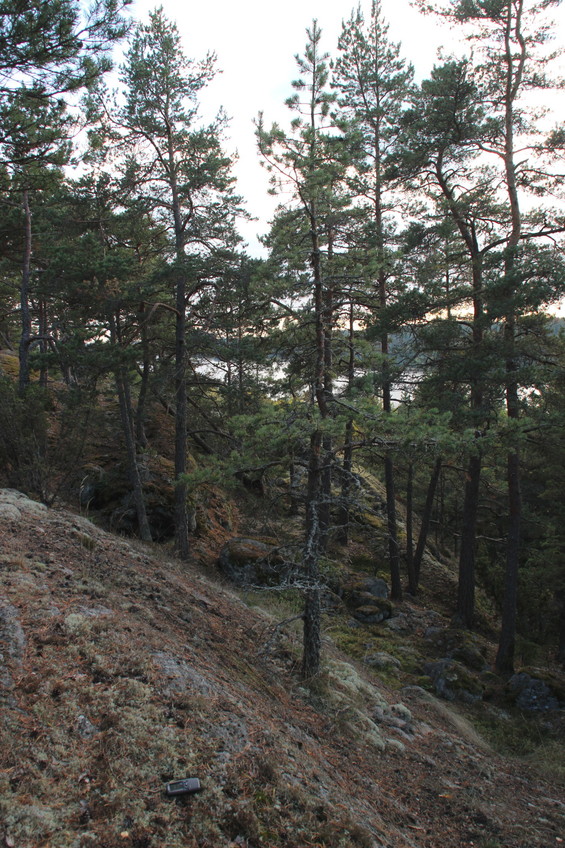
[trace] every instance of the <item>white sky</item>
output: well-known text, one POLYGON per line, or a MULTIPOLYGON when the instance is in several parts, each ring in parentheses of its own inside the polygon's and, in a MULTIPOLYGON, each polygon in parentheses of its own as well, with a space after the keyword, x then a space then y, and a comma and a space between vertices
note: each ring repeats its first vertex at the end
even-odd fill
MULTIPOLYGON (((274 120, 284 122, 290 114, 283 101, 292 93, 291 82, 298 74, 294 55, 303 52, 306 42, 306 29, 316 17, 322 30, 322 48, 333 56, 337 55, 337 42, 343 20, 349 18, 352 10, 357 8, 357 0, 283 0, 282 4, 271 0, 199 0, 188 3, 184 0, 135 0, 130 8, 134 19, 145 20, 148 11, 161 4, 168 18, 176 21, 187 56, 196 59, 203 58, 208 51, 217 53, 217 67, 222 71, 201 95, 202 115, 212 117, 222 106, 230 119, 229 131, 231 150, 237 150, 239 158, 235 171, 238 179, 238 191, 246 199, 248 211, 260 220, 242 225, 241 230, 252 255, 261 252, 255 234, 265 233, 277 201, 268 195, 268 179, 265 170, 260 167, 256 147, 253 121, 262 110, 267 127, 274 120)), ((389 24, 389 38, 402 44, 402 55, 415 66, 417 77, 426 78, 436 60, 438 47, 442 45, 447 54, 454 49, 454 32, 441 24, 436 16, 421 16, 407 0, 382 0, 384 16, 389 24)), ((565 9, 563 5, 554 16, 558 19, 561 45, 565 39, 565 9)), ((363 0, 360 4, 367 19, 370 11, 370 0, 363 0)))

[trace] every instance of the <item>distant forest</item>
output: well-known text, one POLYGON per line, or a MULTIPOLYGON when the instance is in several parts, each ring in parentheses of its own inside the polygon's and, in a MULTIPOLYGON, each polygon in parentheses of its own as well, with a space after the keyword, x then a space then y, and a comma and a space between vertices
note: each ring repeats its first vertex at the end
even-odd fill
POLYGON ((266 485, 271 475, 305 482, 292 509, 303 510, 304 678, 315 674, 320 664, 321 564, 329 544, 348 546, 360 474, 375 474, 384 484, 383 514, 392 600, 417 593, 426 542, 459 569, 455 624, 472 629, 476 620, 476 588, 480 583, 500 615, 497 672, 513 671, 517 638, 565 664, 565 339, 557 308, 565 295, 565 127, 543 107, 561 87, 549 15, 561 0, 420 0, 427 13, 449 19, 468 40, 468 51, 443 58, 419 85, 398 44, 391 42, 379 0, 368 16, 352 11, 331 57, 323 50, 317 21, 307 28, 285 126, 270 123, 257 103, 256 150, 281 201, 264 241, 266 259, 249 257, 236 228, 245 211, 224 146, 225 117, 204 123, 198 113, 199 94, 216 73, 214 56, 188 58, 175 23, 156 8, 145 23, 129 22, 123 0, 98 0, 88 12, 77 0, 0 0, 0 346, 0 473, 4 482, 51 503, 79 491, 93 431, 113 401, 119 411, 120 443, 139 536, 144 540, 165 538, 147 509, 147 465, 160 449, 149 422, 155 408, 170 420, 171 534, 180 559, 191 557, 194 504, 206 486, 266 485), (123 63, 108 82, 116 44, 126 44, 123 63))

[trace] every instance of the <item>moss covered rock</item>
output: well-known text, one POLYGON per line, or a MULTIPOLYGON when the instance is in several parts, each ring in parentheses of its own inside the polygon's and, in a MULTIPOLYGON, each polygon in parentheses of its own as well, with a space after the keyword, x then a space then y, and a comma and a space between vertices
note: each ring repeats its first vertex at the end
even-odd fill
POLYGON ((428 628, 425 635, 427 640, 433 647, 436 652, 441 656, 455 660, 468 668, 478 672, 482 671, 487 667, 486 644, 475 634, 456 628, 445 628, 436 626, 428 628))
POLYGON ((289 573, 291 566, 281 554, 278 547, 269 541, 259 539, 239 537, 231 539, 223 546, 217 561, 218 567, 221 573, 237 585, 278 585, 289 573))
POLYGON ((520 709, 538 712, 542 711, 557 710, 565 706, 565 678, 545 669, 527 668, 513 675, 508 682, 508 689, 514 698, 516 704, 520 709))
POLYGON ((461 701, 465 703, 474 703, 483 699, 484 689, 481 680, 459 662, 450 658, 445 658, 436 662, 426 664, 423 669, 432 681, 436 694, 447 701, 461 701))
POLYGON ((370 602, 357 607, 352 612, 353 617, 358 621, 365 624, 377 624, 382 622, 391 617, 393 608, 389 601, 384 599, 372 598, 370 602))

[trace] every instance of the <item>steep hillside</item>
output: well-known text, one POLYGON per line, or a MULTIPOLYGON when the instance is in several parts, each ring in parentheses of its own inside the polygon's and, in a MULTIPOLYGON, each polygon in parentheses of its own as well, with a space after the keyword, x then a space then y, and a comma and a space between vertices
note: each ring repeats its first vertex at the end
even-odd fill
MULTIPOLYGON (((307 688, 298 679, 299 638, 292 626, 277 627, 277 620, 219 582, 212 563, 179 564, 156 549, 111 536, 80 516, 44 507, 6 489, 0 496, 0 702, 3 720, 0 742, 0 843, 13 848, 128 848, 236 848, 322 848, 472 848, 552 848, 564 842, 565 793, 522 759, 507 759, 494 753, 462 714, 413 683, 405 686, 401 677, 376 672, 340 653, 331 637, 336 622, 327 623, 323 674, 307 688), (182 777, 199 777, 201 793, 173 800, 164 794, 165 782, 182 777)), ((418 616, 429 623, 425 611, 407 603, 396 618, 418 616)), ((367 644, 378 642, 378 630, 367 630, 367 644)))

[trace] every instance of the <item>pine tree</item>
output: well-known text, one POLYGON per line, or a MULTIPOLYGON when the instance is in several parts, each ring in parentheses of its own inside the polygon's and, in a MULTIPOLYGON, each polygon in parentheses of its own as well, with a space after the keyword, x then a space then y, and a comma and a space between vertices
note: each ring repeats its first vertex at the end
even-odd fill
POLYGON ((303 660, 302 673, 306 679, 318 673, 320 662, 320 594, 318 561, 327 534, 330 491, 331 441, 326 425, 332 417, 332 334, 334 315, 334 291, 330 269, 332 254, 333 220, 339 201, 338 189, 343 173, 339 140, 333 132, 329 113, 334 97, 328 90, 328 54, 321 52, 321 31, 316 20, 307 31, 308 38, 304 54, 295 58, 301 75, 293 84, 296 93, 286 102, 295 114, 289 135, 276 125, 267 131, 260 116, 257 133, 259 150, 271 173, 275 190, 290 185, 297 207, 299 225, 296 236, 304 229, 309 239, 308 259, 311 277, 311 323, 313 327, 312 373, 307 378, 312 388, 313 409, 311 413, 313 428, 310 434, 305 538, 303 559, 307 586, 305 593, 303 660))
MULTIPOLYGON (((495 3, 485 0, 452 0, 440 6, 441 13, 464 26, 475 46, 473 73, 487 111, 487 123, 478 147, 497 162, 504 190, 499 196, 502 206, 496 218, 498 226, 498 244, 503 247, 500 260, 499 283, 493 292, 491 310, 502 321, 505 369, 505 392, 507 416, 517 431, 520 414, 520 368, 516 345, 517 321, 524 308, 524 288, 521 281, 521 258, 523 242, 532 238, 541 238, 559 228, 547 212, 533 217, 531 233, 526 234, 521 194, 541 192, 548 184, 549 176, 533 157, 540 154, 540 145, 531 144, 536 132, 531 111, 524 106, 523 97, 527 91, 551 88, 553 84, 546 71, 547 63, 555 56, 546 50, 549 37, 546 9, 559 4, 560 0, 539 3, 534 0, 503 0, 495 3), (520 160, 517 151, 520 142, 520 160)), ((519 447, 516 440, 507 455, 508 519, 505 590, 501 635, 496 665, 499 672, 511 672, 513 664, 521 521, 520 462, 519 447)), ((539 308, 535 292, 529 308, 539 308)), ((492 251, 497 241, 491 240, 492 251)))
MULTIPOLYGON (((550 184, 551 177, 540 165, 541 144, 531 143, 536 134, 535 115, 523 105, 522 96, 529 89, 550 87, 543 61, 552 57, 535 55, 548 39, 543 12, 553 3, 535 3, 522 0, 494 3, 484 0, 438 3, 434 11, 464 26, 474 44, 473 59, 450 61, 435 69, 430 80, 422 84, 422 103, 417 109, 429 125, 428 139, 436 149, 428 175, 439 188, 468 252, 473 283, 473 358, 476 377, 471 384, 471 406, 477 410, 476 423, 480 435, 485 417, 480 412, 489 375, 500 384, 500 369, 488 365, 488 350, 484 343, 488 320, 495 330, 491 341, 502 342, 497 354, 505 363, 504 387, 507 415, 513 426, 509 430, 517 436, 519 428, 521 388, 528 385, 516 345, 518 322, 529 310, 539 310, 548 291, 524 286, 522 263, 530 241, 552 235, 560 229, 547 208, 530 215, 530 227, 526 231, 519 193, 541 194, 550 184), (464 110, 458 113, 453 107, 460 96, 472 96, 464 110), (521 162, 517 162, 517 137, 521 138, 521 162), (448 148, 441 140, 447 129, 448 148), (441 149, 451 154, 447 161, 441 149)), ((519 443, 515 438, 508 453, 507 472, 509 514, 505 602, 498 667, 499 671, 512 669, 521 512, 519 443)), ((474 578, 470 556, 479 495, 480 439, 475 453, 471 456, 463 513, 458 620, 467 626, 471 625, 474 578)))
POLYGON ((65 103, 61 100, 51 102, 35 95, 34 91, 21 88, 11 94, 9 101, 0 102, 0 124, 6 128, 2 149, 6 162, 6 172, 9 177, 9 194, 5 195, 4 202, 13 206, 20 200, 22 212, 20 299, 21 331, 19 346, 19 388, 21 393, 25 392, 30 380, 29 355, 32 342, 45 334, 34 333, 33 318, 30 304, 33 270, 32 260, 33 238, 32 211, 44 192, 52 189, 54 184, 62 178, 61 167, 68 162, 70 150, 68 138, 70 120, 66 112, 65 103))
POLYGON ((187 361, 186 346, 188 300, 197 293, 201 285, 194 268, 200 264, 198 257, 236 244, 233 220, 239 203, 232 193, 231 159, 222 152, 221 133, 224 120, 221 116, 209 126, 201 126, 197 117, 198 92, 214 77, 215 58, 211 55, 198 62, 188 59, 183 52, 177 27, 159 9, 150 14, 149 23, 138 25, 133 33, 122 72, 126 101, 120 120, 128 153, 124 184, 131 197, 138 197, 170 235, 175 295, 175 518, 177 551, 183 559, 189 555, 188 513, 186 500, 187 428, 188 416, 186 378, 187 361))
POLYGON ((24 390, 29 382, 29 350, 32 338, 32 318, 29 301, 32 272, 32 213, 35 192, 39 191, 54 166, 60 166, 68 160, 70 134, 73 130, 63 97, 95 85, 111 65, 109 53, 116 40, 123 36, 126 28, 121 14, 124 4, 111 0, 100 0, 86 13, 72 0, 53 0, 43 3, 22 3, 15 0, 3 0, 0 4, 0 157, 11 171, 13 190, 20 191, 23 216, 23 250, 20 299, 22 327, 19 350, 20 360, 20 391, 24 390))
POLYGON ((14 92, 18 89, 33 91, 36 98, 48 99, 93 86, 111 66, 110 53, 116 41, 123 37, 128 29, 122 14, 131 0, 97 0, 87 8, 73 0, 49 0, 45 2, 23 2, 19 0, 0 0, 0 101, 9 103, 14 92))
MULTIPOLYGON (((411 89, 413 70, 401 57, 399 45, 391 43, 388 37, 388 27, 383 18, 380 0, 373 0, 370 20, 367 25, 359 8, 344 25, 339 42, 340 54, 335 64, 334 85, 339 94, 340 119, 350 137, 355 137, 355 173, 351 180, 353 192, 367 220, 361 240, 366 252, 367 276, 373 276, 376 289, 376 308, 383 320, 389 298, 388 289, 393 277, 394 262, 392 258, 395 222, 400 203, 397 158, 402 113, 411 89)), ((391 582, 391 596, 399 601, 402 597, 395 506, 394 464, 391 452, 386 450, 384 460, 391 582)), ((382 356, 382 400, 384 413, 390 415, 392 408, 391 398, 392 378, 390 364, 389 333, 384 319, 381 323, 380 340, 382 356)))

